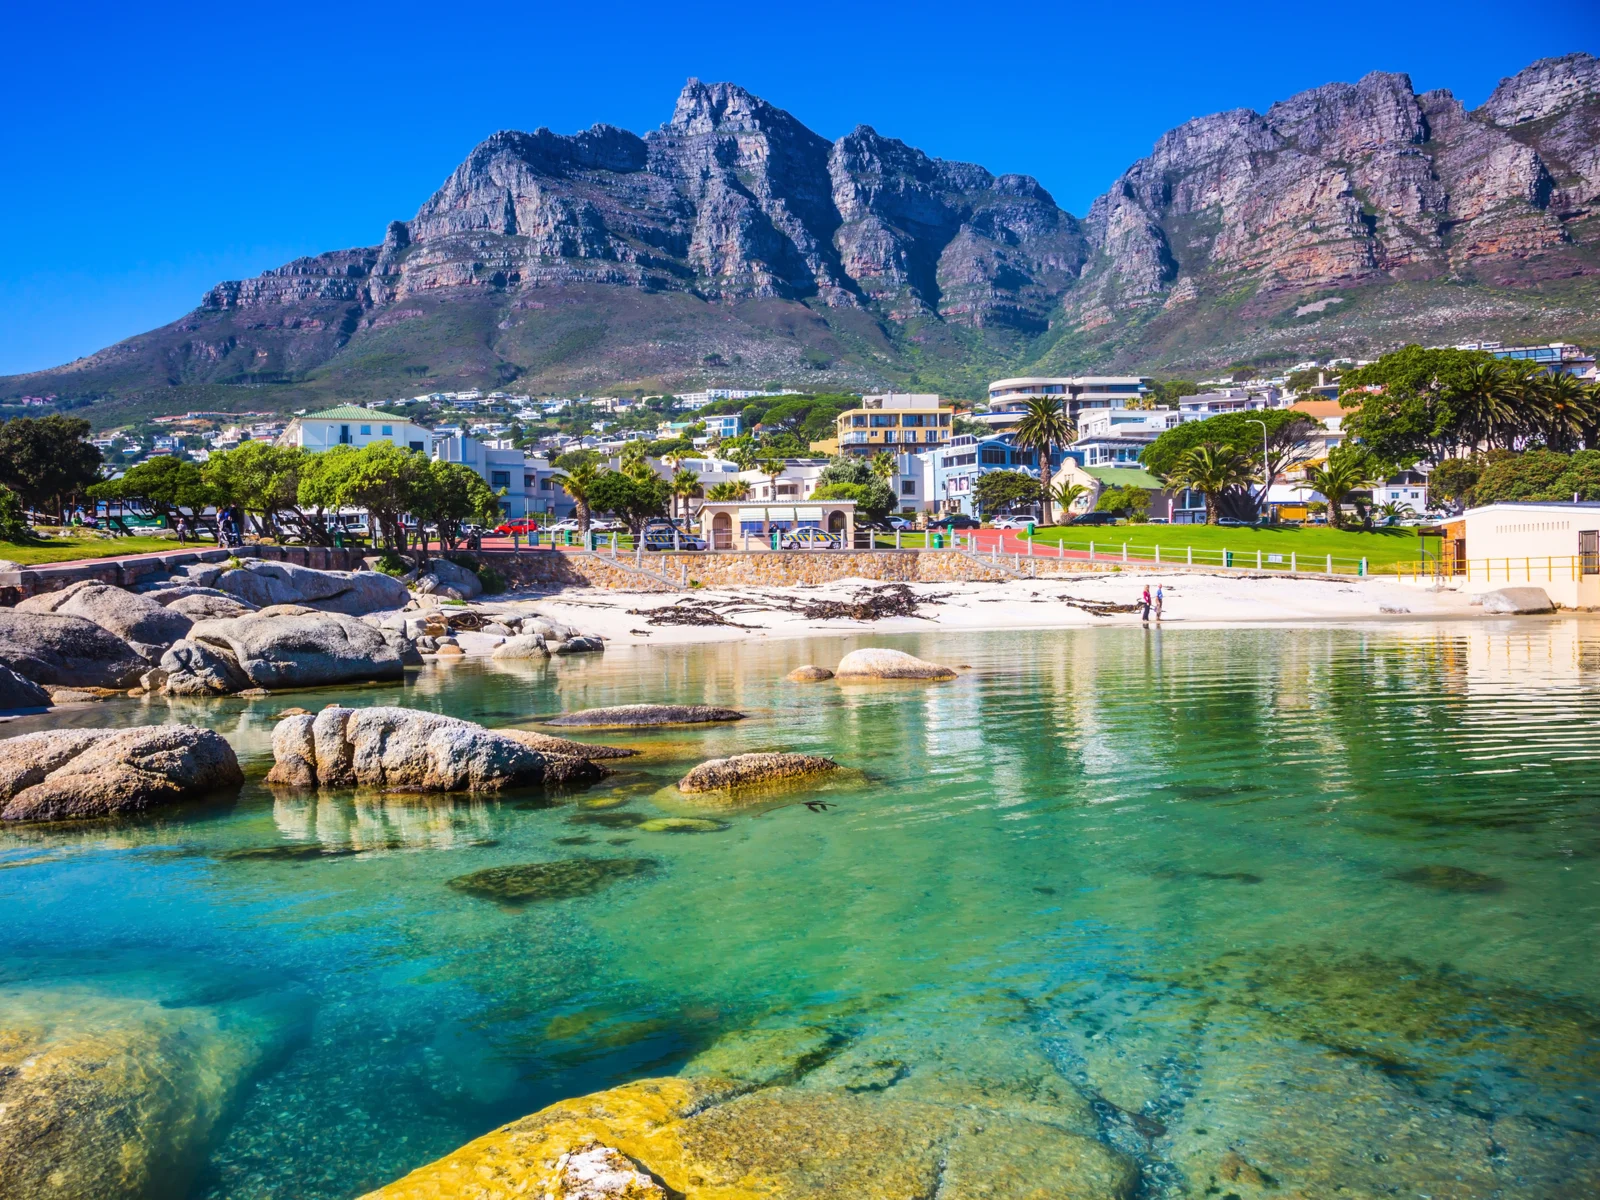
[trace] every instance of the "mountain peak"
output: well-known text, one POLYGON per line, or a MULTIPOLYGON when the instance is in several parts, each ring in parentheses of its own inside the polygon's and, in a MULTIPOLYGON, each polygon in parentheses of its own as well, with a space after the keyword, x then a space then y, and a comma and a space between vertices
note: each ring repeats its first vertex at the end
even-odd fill
POLYGON ((679 94, 669 126, 673 131, 691 135, 718 132, 761 132, 777 118, 793 122, 793 118, 738 85, 726 82, 706 83, 691 77, 679 94))

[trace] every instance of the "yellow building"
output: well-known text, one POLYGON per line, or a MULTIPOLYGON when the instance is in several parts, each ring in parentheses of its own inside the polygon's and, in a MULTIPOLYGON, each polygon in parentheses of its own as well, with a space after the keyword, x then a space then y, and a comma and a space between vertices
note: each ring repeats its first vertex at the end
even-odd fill
POLYGON ((917 453, 949 443, 953 430, 954 407, 941 406, 938 394, 887 394, 863 396, 862 407, 841 413, 837 419, 839 451, 844 454, 872 455, 885 450, 896 453, 917 453))

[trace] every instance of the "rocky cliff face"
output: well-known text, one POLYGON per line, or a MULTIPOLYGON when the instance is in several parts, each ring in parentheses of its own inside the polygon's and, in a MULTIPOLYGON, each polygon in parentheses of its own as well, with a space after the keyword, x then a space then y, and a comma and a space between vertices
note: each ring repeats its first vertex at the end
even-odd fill
POLYGON ((709 369, 756 379, 800 377, 820 387, 910 382, 972 390, 990 369, 1209 363, 1254 355, 1368 347, 1399 337, 1566 335, 1597 326, 1592 279, 1600 277, 1600 61, 1583 54, 1542 61, 1500 84, 1483 108, 1470 112, 1446 90, 1416 94, 1407 75, 1380 73, 1303 92, 1259 113, 1242 109, 1193 120, 1166 134, 1077 220, 1032 179, 939 160, 863 125, 831 144, 785 112, 731 84, 688 82, 666 124, 642 137, 604 124, 578 134, 500 132, 479 145, 410 220, 391 223, 380 245, 304 258, 250 280, 219 283, 189 317, 58 370, 2 381, 0 393, 126 394, 243 383, 286 387, 285 403, 310 403, 306 391, 355 396, 482 383, 552 388, 705 382, 709 369))
POLYGON ((1094 205, 1084 226, 1094 255, 1065 301, 1066 315, 1080 330, 1167 313, 1199 301, 1248 294, 1262 311, 1283 305, 1279 297, 1390 280, 1512 283, 1596 271, 1596 223, 1590 213, 1600 181, 1596 157, 1600 141, 1600 63, 1585 54, 1540 62, 1501 84, 1484 108, 1470 114, 1447 90, 1416 94, 1407 75, 1372 73, 1355 84, 1329 84, 1275 104, 1264 115, 1243 109, 1192 121, 1167 134, 1094 205))

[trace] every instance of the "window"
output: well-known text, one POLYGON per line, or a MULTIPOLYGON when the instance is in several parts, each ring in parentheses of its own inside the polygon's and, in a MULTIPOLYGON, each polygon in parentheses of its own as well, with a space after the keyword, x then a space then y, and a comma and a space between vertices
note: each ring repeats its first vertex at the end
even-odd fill
POLYGON ((421 441, 411 441, 408 443, 410 451, 423 452, 424 450, 424 443, 421 441))
POLYGON ((494 488, 508 488, 510 484, 510 471, 492 471, 490 475, 490 486, 494 488))
POLYGON ((914 496, 916 493, 916 481, 909 479, 902 479, 900 485, 900 491, 902 496, 914 496))
POLYGON ((883 435, 883 440, 888 443, 893 443, 896 439, 896 432, 893 430, 886 430, 883 435))
POLYGON ((371 426, 368 424, 364 424, 360 426, 360 434, 363 436, 370 436, 371 432, 371 426))
POLYGON ((951 425, 951 414, 947 413, 940 414, 939 424, 943 427, 947 427, 951 425))
POLYGON ((391 425, 381 425, 381 435, 385 437, 391 436, 393 431, 391 425))
POLYGON ((851 426, 858 428, 867 426, 867 417, 864 415, 855 415, 850 418, 851 426))
POLYGON ((993 465, 1005 465, 1007 456, 1006 450, 997 448, 984 448, 981 453, 981 459, 983 463, 993 465))
POLYGON ((903 426, 914 427, 921 427, 924 422, 923 416, 918 414, 908 414, 903 416, 901 423, 903 426))
POLYGON ((548 491, 552 490, 552 480, 548 478, 541 480, 539 486, 541 491, 548 491))
POLYGON ((892 427, 896 425, 896 416, 892 414, 872 414, 870 417, 870 427, 877 428, 892 427))
POLYGON ((523 485, 525 489, 533 489, 536 485, 537 476, 532 474, 524 474, 524 481, 523 485))
POLYGON ((933 443, 938 441, 938 434, 936 430, 929 429, 924 432, 924 442, 933 443))

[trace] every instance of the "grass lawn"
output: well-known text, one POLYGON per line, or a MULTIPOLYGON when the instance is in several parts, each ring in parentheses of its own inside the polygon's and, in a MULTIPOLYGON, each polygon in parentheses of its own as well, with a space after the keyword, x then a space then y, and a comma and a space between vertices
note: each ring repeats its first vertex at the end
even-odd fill
POLYGON ((1382 529, 1369 532, 1331 529, 1317 526, 1264 528, 1191 525, 1123 525, 1099 527, 1050 527, 1036 530, 1035 543, 1053 546, 1064 542, 1068 550, 1086 549, 1091 538, 1099 549, 1128 543, 1130 556, 1152 557, 1156 546, 1162 547, 1162 558, 1180 562, 1191 547, 1196 562, 1218 563, 1224 550, 1233 552, 1233 566, 1252 566, 1258 551, 1265 556, 1295 554, 1303 568, 1314 569, 1331 554, 1337 565, 1366 559, 1374 572, 1397 563, 1417 563, 1424 541, 1431 555, 1438 552, 1438 538, 1420 539, 1413 528, 1382 529))
MULTIPOLYGON (((1336 571, 1353 574, 1364 557, 1372 573, 1380 573, 1398 563, 1417 563, 1424 540, 1430 555, 1438 555, 1438 538, 1420 539, 1412 527, 1367 531, 1333 530, 1325 527, 1284 527, 1270 528, 1140 524, 1085 527, 1044 527, 1036 530, 1034 540, 1039 553, 1052 553, 1063 543, 1069 552, 1087 552, 1092 541, 1096 555, 1119 554, 1126 541, 1130 558, 1153 559, 1159 545, 1162 561, 1181 563, 1190 557, 1196 565, 1223 565, 1223 552, 1229 552, 1234 567, 1254 567, 1259 550, 1263 568, 1288 569, 1292 562, 1302 570, 1323 570, 1331 553, 1336 571), (1270 562, 1271 555, 1280 555, 1282 562, 1270 562)), ((901 546, 921 548, 928 542, 921 533, 902 535, 901 546)), ((879 546, 893 546, 893 535, 877 534, 879 546)), ((992 542, 994 531, 980 531, 980 541, 992 542)))
MULTIPOLYGON (((180 547, 175 539, 139 536, 120 538, 80 537, 46 539, 37 543, 17 543, 0 541, 0 558, 24 565, 32 565, 95 558, 118 557, 155 552, 170 552, 196 547, 193 543, 188 547, 180 547)), ((212 548, 212 543, 200 543, 202 548, 212 548)))

